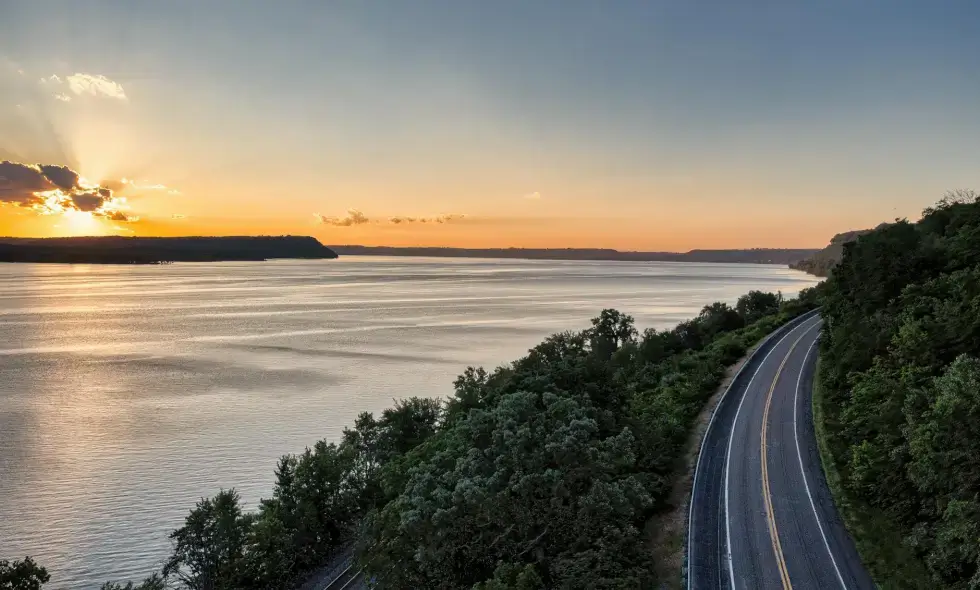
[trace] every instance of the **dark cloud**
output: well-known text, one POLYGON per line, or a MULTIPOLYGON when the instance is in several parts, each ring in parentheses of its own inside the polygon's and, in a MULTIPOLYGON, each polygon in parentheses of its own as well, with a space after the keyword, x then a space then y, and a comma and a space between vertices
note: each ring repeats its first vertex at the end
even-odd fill
POLYGON ((68 167, 55 165, 41 165, 39 167, 42 174, 57 187, 65 191, 70 191, 78 187, 79 179, 79 175, 68 167))
POLYGON ((84 184, 78 173, 66 166, 54 165, 33 165, 5 160, 0 163, 0 202, 30 209, 41 215, 52 215, 74 211, 85 212, 114 221, 129 222, 139 220, 122 211, 126 199, 114 197, 112 189, 84 184))
POLYGON ((98 210, 104 205, 106 198, 97 191, 92 192, 76 193, 71 194, 71 199, 79 211, 90 212, 98 210))
POLYGON ((126 223, 139 221, 139 217, 135 217, 118 210, 106 213, 106 218, 112 221, 122 222, 126 222, 126 223))
POLYGON ((31 203, 37 199, 34 193, 56 189, 55 185, 44 175, 39 167, 7 161, 2 161, 0 165, 0 201, 22 205, 31 203))

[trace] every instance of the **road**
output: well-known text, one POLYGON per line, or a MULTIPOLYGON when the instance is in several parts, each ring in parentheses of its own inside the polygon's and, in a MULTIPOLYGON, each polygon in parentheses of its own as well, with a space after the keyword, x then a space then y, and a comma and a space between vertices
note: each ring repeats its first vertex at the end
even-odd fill
POLYGON ((862 564, 853 543, 836 510, 826 482, 816 444, 811 411, 812 385, 821 319, 812 314, 775 332, 744 365, 717 407, 705 435, 696 470, 690 512, 688 558, 689 565, 688 588, 693 590, 736 589, 821 589, 872 590, 876 587, 862 564))
POLYGON ((301 586, 299 590, 366 590, 368 586, 363 572, 356 564, 352 549, 348 548, 336 554, 330 562, 314 574, 301 586))

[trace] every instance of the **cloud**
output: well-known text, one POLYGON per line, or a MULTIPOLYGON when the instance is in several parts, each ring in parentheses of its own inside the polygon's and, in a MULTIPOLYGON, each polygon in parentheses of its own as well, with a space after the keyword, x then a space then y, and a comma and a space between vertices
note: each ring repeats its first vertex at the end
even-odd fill
POLYGON ((542 197, 541 196, 540 192, 536 191, 535 192, 529 193, 524 195, 524 198, 530 200, 538 200, 542 197))
POLYGON ((55 165, 40 165, 39 168, 41 173, 57 187, 68 192, 79 185, 79 175, 68 167, 55 165))
POLYGON ((173 189, 163 184, 157 183, 150 183, 146 181, 138 182, 132 179, 123 177, 119 182, 123 185, 128 186, 136 190, 151 191, 166 191, 170 194, 176 195, 181 193, 177 190, 173 189))
POLYGON ((0 163, 0 204, 6 204, 28 209, 39 215, 53 215, 83 212, 93 216, 121 222, 134 222, 140 219, 126 212, 126 199, 114 196, 111 189, 89 183, 67 166, 24 164, 5 160, 0 163))
POLYGON ((450 223, 462 220, 467 216, 463 214, 446 214, 428 217, 393 216, 383 220, 372 220, 356 209, 349 209, 346 217, 340 218, 327 216, 317 213, 313 215, 322 224, 343 227, 348 227, 370 223, 377 224, 382 224, 386 223, 396 225, 419 224, 441 224, 450 223))
POLYGON ((87 94, 93 96, 102 96, 124 101, 128 100, 124 90, 120 84, 101 75, 93 75, 77 73, 67 77, 67 82, 70 90, 77 95, 87 94))
MULTIPOLYGON (((84 95, 107 98, 123 101, 129 101, 122 85, 102 75, 96 75, 81 73, 75 73, 63 79, 56 74, 40 79, 40 83, 47 87, 60 90, 65 84, 70 92, 78 96, 84 95)), ((68 102, 72 99, 66 92, 57 91, 53 96, 59 101, 68 102)))
POLYGON ((343 227, 347 227, 369 223, 370 221, 363 213, 358 210, 353 209, 349 209, 347 216, 342 218, 330 217, 317 213, 314 214, 321 224, 343 227))
POLYGON ((391 217, 388 219, 389 223, 400 225, 398 224, 427 223, 435 223, 440 224, 449 223, 461 220, 467 217, 463 214, 445 214, 433 217, 407 217, 401 216, 391 217))

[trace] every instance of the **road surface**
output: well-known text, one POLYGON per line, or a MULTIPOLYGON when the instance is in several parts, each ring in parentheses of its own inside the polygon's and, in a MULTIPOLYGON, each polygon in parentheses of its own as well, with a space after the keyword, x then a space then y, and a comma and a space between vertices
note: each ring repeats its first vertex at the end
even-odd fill
POLYGON ((315 573, 301 586, 299 590, 366 590, 368 586, 362 571, 357 565, 351 547, 337 553, 330 562, 315 573))
POLYGON ((810 590, 825 589, 871 590, 875 588, 836 510, 825 479, 816 445, 811 412, 812 383, 821 319, 812 314, 775 332, 746 363, 717 407, 706 432, 696 470, 690 511, 688 588, 695 590, 734 589, 810 590))

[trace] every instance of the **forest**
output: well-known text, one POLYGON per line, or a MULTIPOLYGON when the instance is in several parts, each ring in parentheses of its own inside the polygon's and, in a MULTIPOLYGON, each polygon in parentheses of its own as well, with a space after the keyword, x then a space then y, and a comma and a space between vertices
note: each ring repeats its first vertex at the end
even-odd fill
MULTIPOLYGON (((779 325, 816 306, 812 288, 794 299, 756 291, 742 296, 733 307, 724 303, 709 304, 694 318, 668 330, 638 331, 631 316, 606 309, 583 331, 554 334, 513 363, 490 372, 470 367, 455 381, 453 395, 444 400, 409 397, 377 416, 364 412, 337 442, 321 441, 297 455, 283 456, 275 469, 274 493, 253 512, 245 512, 235 490, 224 490, 197 503, 182 526, 170 535, 173 551, 161 572, 137 585, 107 582, 102 590, 157 590, 168 587, 210 590, 293 588, 339 551, 353 546, 359 563, 380 588, 478 589, 531 588, 651 589, 675 580, 655 580, 648 520, 669 507, 668 491, 687 466, 680 460, 695 419, 718 386, 728 366, 779 325)), ((35 563, 15 562, 2 567, 34 572, 37 589, 48 574, 35 563)))
POLYGON ((843 246, 842 258, 821 288, 822 314, 826 322, 821 345, 819 376, 824 433, 840 488, 837 498, 866 564, 882 588, 938 588, 963 589, 980 587, 980 357, 980 198, 973 192, 959 191, 926 210, 918 223, 902 221, 880 227, 843 246))

